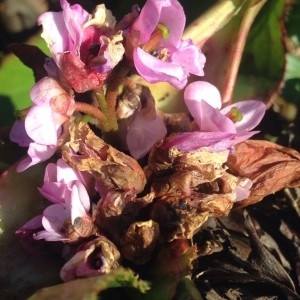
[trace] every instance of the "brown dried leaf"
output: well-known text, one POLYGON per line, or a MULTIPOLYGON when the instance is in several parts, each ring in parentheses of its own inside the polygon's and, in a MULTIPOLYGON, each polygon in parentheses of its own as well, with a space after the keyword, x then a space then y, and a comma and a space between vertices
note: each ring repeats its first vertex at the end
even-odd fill
POLYGON ((146 181, 145 175, 141 167, 136 160, 112 147, 96 135, 93 132, 86 123, 81 122, 70 129, 70 142, 67 144, 62 152, 63 156, 71 166, 81 171, 87 171, 93 174, 98 183, 103 187, 103 191, 108 190, 131 190, 134 194, 143 191, 146 181))
POLYGON ((296 150, 284 147, 268 141, 253 140, 249 140, 237 145, 234 152, 228 159, 227 164, 232 173, 238 176, 250 178, 253 183, 250 196, 246 199, 237 203, 236 202, 236 207, 244 207, 259 202, 266 196, 288 187, 296 187, 300 186, 300 153, 296 150))

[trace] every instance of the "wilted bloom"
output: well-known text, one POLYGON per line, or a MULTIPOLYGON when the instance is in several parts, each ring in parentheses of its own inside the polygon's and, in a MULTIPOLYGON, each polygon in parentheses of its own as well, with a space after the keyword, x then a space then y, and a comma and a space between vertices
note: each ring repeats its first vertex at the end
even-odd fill
POLYGON ((34 104, 27 112, 25 120, 17 120, 15 124, 12 128, 10 136, 12 141, 16 142, 22 146, 29 146, 28 155, 17 167, 17 171, 21 172, 31 166, 48 159, 55 153, 57 146, 57 140, 62 131, 62 125, 73 114, 75 102, 72 96, 60 86, 58 82, 52 78, 48 77, 44 77, 33 86, 30 93, 31 98, 34 104))
POLYGON ((191 238, 199 229, 206 220, 211 216, 218 216, 227 215, 230 211, 234 203, 248 197, 250 193, 251 181, 247 178, 241 178, 233 175, 227 172, 226 164, 230 150, 216 150, 211 143, 211 138, 208 139, 208 146, 200 147, 193 151, 182 151, 174 143, 170 143, 171 136, 160 143, 156 144, 149 155, 149 160, 147 168, 147 175, 152 178, 151 185, 151 190, 155 197, 155 201, 151 208, 151 218, 159 223, 162 232, 166 232, 168 239, 187 238, 191 238))
POLYGON ((62 268, 60 274, 61 278, 65 281, 73 280, 79 277, 84 277, 95 276, 108 273, 119 266, 120 254, 118 250, 114 244, 104 237, 101 236, 83 245, 82 249, 75 254, 62 268))
POLYGON ((72 242, 84 237, 87 237, 95 233, 95 228, 93 224, 91 216, 89 215, 90 207, 90 198, 83 184, 76 180, 69 191, 65 193, 65 201, 62 203, 58 203, 51 205, 44 210, 42 220, 42 224, 45 230, 39 232, 34 235, 34 239, 44 239, 48 241, 63 241, 72 242))
POLYGON ((266 109, 265 104, 260 101, 252 100, 247 100, 238 102, 221 109, 222 103, 220 94, 217 88, 208 82, 202 81, 196 81, 187 86, 184 93, 184 98, 186 105, 198 126, 201 131, 212 132, 224 132, 236 135, 233 142, 238 143, 247 139, 259 131, 250 131, 257 126, 263 117, 266 109))
MULTIPOLYGON (((121 60, 124 50, 122 43, 122 33, 113 31, 116 21, 109 10, 107 10, 103 4, 97 6, 93 17, 79 5, 77 4, 71 6, 66 0, 61 0, 60 3, 63 10, 60 12, 46 12, 39 17, 38 21, 43 27, 43 31, 42 36, 46 41, 51 51, 52 56, 59 69, 58 72, 60 77, 77 92, 81 93, 90 90, 95 89, 103 85, 103 81, 107 77, 107 73, 121 60)), ((47 72, 52 75, 56 73, 55 66, 50 60, 45 65, 47 72)))
POLYGON ((181 89, 186 85, 188 77, 190 73, 200 76, 204 75, 203 70, 205 58, 198 47, 190 40, 182 41, 182 36, 186 21, 184 12, 182 7, 177 0, 148 0, 141 10, 140 14, 135 21, 128 36, 133 48, 133 56, 134 64, 139 74, 146 80, 151 83, 165 81, 177 88, 181 89))

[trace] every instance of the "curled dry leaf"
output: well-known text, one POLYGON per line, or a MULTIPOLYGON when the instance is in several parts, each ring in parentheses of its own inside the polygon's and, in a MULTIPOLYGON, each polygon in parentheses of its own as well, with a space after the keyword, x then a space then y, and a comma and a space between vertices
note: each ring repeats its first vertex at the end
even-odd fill
POLYGON ((112 147, 96 135, 93 132, 86 123, 81 122, 77 126, 73 126, 70 130, 70 141, 64 148, 62 152, 63 156, 70 165, 76 169, 90 172, 95 178, 103 189, 104 192, 108 190, 131 190, 134 194, 143 191, 146 181, 145 175, 142 169, 136 160, 112 147))
POLYGON ((236 207, 244 207, 259 202, 266 196, 285 188, 291 188, 300 186, 300 153, 296 150, 284 147, 271 142, 259 140, 248 140, 237 145, 233 154, 228 157, 227 165, 232 173, 238 176, 250 178, 253 183, 250 196, 246 199, 237 203, 236 202, 236 207))

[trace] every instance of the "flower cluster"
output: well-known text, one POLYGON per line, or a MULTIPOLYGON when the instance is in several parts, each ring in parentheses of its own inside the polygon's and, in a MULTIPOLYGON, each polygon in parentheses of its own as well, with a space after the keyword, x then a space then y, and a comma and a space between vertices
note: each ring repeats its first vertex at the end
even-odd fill
POLYGON ((124 258, 139 264, 147 262, 158 245, 178 239, 190 239, 210 216, 227 215, 235 203, 248 197, 251 191, 251 180, 230 174, 227 169, 226 162, 235 145, 251 137, 257 131, 250 131, 260 123, 265 111, 265 104, 255 100, 242 101, 223 107, 220 94, 216 87, 205 81, 188 82, 189 75, 203 76, 206 58, 197 45, 191 40, 182 39, 185 22, 185 14, 178 0, 148 0, 141 9, 136 6, 119 22, 104 5, 98 5, 92 15, 78 5, 71 5, 65 0, 60 0, 62 11, 43 13, 38 20, 43 29, 42 36, 50 49, 51 57, 47 58, 44 67, 48 75, 39 79, 31 91, 32 107, 22 112, 11 130, 11 139, 24 147, 28 147, 28 155, 18 165, 19 173, 38 163, 52 158, 45 171, 44 184, 38 191, 51 203, 39 216, 35 217, 18 230, 18 234, 38 240, 62 242, 68 249, 67 262, 61 270, 62 280, 71 280, 77 277, 91 276, 109 272, 118 266, 124 258), (184 90, 184 101, 189 112, 184 119, 186 124, 175 125, 167 116, 156 108, 156 101, 147 85, 164 81, 180 90, 184 90))

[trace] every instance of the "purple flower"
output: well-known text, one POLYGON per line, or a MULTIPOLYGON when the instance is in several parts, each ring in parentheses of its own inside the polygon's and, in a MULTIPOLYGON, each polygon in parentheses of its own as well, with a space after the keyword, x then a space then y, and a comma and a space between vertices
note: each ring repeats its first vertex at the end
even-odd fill
POLYGON ((44 210, 42 220, 42 224, 45 230, 39 232, 34 235, 35 240, 44 239, 48 241, 76 241, 82 236, 81 232, 76 230, 76 224, 83 219, 87 223, 92 223, 91 217, 89 216, 90 204, 89 196, 83 184, 79 181, 75 181, 69 189, 65 191, 65 197, 64 202, 58 203, 51 205, 44 210))
POLYGON ((204 75, 203 69, 205 62, 205 57, 197 46, 190 40, 182 41, 182 36, 185 25, 185 15, 182 7, 177 0, 148 0, 145 4, 133 25, 128 37, 132 44, 133 48, 133 58, 135 66, 139 74, 146 80, 151 83, 165 81, 177 88, 181 89, 186 85, 189 74, 190 73, 200 76, 204 75))
POLYGON ((51 61, 46 63, 45 67, 49 74, 54 74, 57 72, 63 79, 68 84, 77 92, 81 93, 90 90, 95 89, 101 86, 109 71, 120 61, 124 53, 124 48, 121 42, 123 41, 122 33, 113 31, 116 22, 110 11, 106 9, 103 4, 97 6, 93 17, 79 5, 77 4, 71 6, 66 0, 60 0, 62 12, 46 12, 39 17, 38 21, 43 27, 43 31, 42 36, 46 41, 51 51, 54 60, 59 69, 55 71, 55 66, 51 61))
POLYGON ((24 121, 17 120, 13 126, 10 135, 11 140, 17 143, 21 146, 29 146, 28 151, 28 156, 20 162, 17 168, 18 172, 24 171, 29 167, 38 163, 46 160, 52 156, 55 152, 57 147, 57 140, 61 133, 61 125, 67 120, 74 110, 74 100, 53 78, 45 77, 35 84, 30 93, 31 98, 35 105, 30 108, 27 113, 24 121))
POLYGON ((234 143, 242 142, 258 132, 259 131, 250 131, 257 126, 263 117, 266 109, 265 104, 260 101, 252 100, 241 101, 228 106, 222 109, 221 108, 222 103, 220 94, 217 88, 208 82, 202 81, 196 81, 187 86, 184 93, 184 99, 188 109, 193 117, 198 126, 200 131, 213 132, 223 132, 233 134, 235 134, 234 143))

